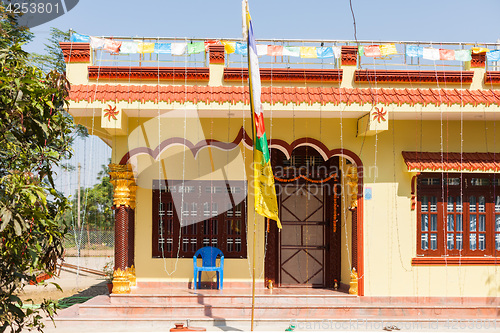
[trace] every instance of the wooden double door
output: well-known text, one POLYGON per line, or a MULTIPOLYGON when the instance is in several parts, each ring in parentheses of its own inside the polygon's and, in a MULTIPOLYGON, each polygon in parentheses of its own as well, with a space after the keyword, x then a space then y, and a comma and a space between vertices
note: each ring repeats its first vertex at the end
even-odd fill
POLYGON ((279 214, 283 229, 279 232, 273 222, 271 222, 268 243, 268 250, 266 256, 266 281, 272 280, 275 285, 281 287, 311 287, 322 288, 333 287, 334 278, 340 281, 340 265, 341 249, 340 245, 341 213, 340 173, 338 167, 338 157, 325 161, 312 150, 302 149, 292 156, 303 158, 292 158, 291 161, 282 160, 282 165, 275 159, 274 171, 278 198, 279 214), (276 174, 281 170, 286 170, 281 174, 276 174), (298 173, 299 167, 302 171, 298 173))

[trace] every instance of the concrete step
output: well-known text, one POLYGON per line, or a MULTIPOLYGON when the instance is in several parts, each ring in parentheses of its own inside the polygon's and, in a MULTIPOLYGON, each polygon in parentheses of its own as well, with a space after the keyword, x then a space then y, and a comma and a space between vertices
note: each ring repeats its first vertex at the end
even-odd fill
MULTIPOLYGON (((111 304, 160 304, 167 305, 184 304, 226 305, 230 304, 239 305, 251 305, 252 301, 251 295, 215 294, 208 295, 204 294, 194 294, 190 295, 180 294, 165 295, 137 294, 113 294, 109 296, 111 304)), ((306 295, 255 295, 255 304, 275 305, 286 304, 291 304, 310 305, 315 304, 319 305, 336 304, 351 304, 361 302, 357 296, 346 294, 342 296, 306 295)))
MULTIPOLYGON (((499 310, 497 306, 488 305, 478 306, 449 305, 443 306, 420 305, 422 306, 408 305, 378 304, 324 305, 287 304, 277 305, 271 305, 255 304, 255 317, 262 318, 354 318, 426 318, 430 319, 437 318, 498 318, 499 310)), ((160 317, 173 318, 248 318, 251 314, 251 305, 237 303, 224 305, 184 304, 163 305, 155 304, 80 304, 78 312, 79 316, 89 318, 113 317, 132 318, 160 317)))
MULTIPOLYGON (((426 319, 390 318, 348 319, 350 318, 326 319, 297 318, 292 320, 277 318, 255 318, 254 327, 255 331, 283 331, 291 324, 296 326, 296 331, 317 331, 321 330, 350 332, 355 331, 381 331, 384 327, 396 325, 403 331, 466 331, 497 332, 500 328, 500 321, 495 319, 458 318, 450 319, 426 319)), ((176 324, 180 322, 196 327, 203 327, 210 331, 250 331, 250 319, 200 318, 187 321, 186 318, 167 318, 161 317, 153 318, 62 318, 56 317, 55 321, 56 329, 50 320, 44 330, 45 333, 70 332, 74 333, 107 332, 166 332, 176 324)))
MULTIPOLYGON (((306 330, 330 329, 335 330, 352 330, 354 325, 359 330, 380 330, 391 322, 410 323, 419 330, 441 328, 451 330, 463 330, 472 326, 482 328, 481 331, 496 332, 500 325, 497 321, 500 317, 499 298, 438 298, 364 297, 321 295, 259 295, 256 297, 255 314, 256 330, 275 330, 282 331, 292 322, 298 322, 306 330)), ((107 332, 108 327, 113 327, 114 331, 168 331, 175 322, 189 322, 191 326, 206 327, 210 330, 230 330, 237 329, 249 330, 251 313, 251 296, 239 293, 186 295, 186 293, 153 295, 128 294, 128 295, 97 296, 85 303, 76 305, 59 312, 54 321, 60 331, 83 332, 107 332)))
MULTIPOLYGON (((341 293, 334 294, 300 294, 287 295, 277 294, 257 294, 255 297, 255 304, 266 305, 281 305, 285 304, 302 305, 344 305, 346 306, 359 304, 402 305, 407 305, 418 306, 427 305, 456 306, 460 305, 465 306, 481 306, 488 305, 500 307, 500 298, 492 297, 485 298, 481 297, 464 297, 460 298, 432 297, 359 297, 352 295, 341 293)), ((149 304, 172 305, 182 304, 187 305, 210 305, 214 306, 231 304, 236 306, 243 305, 251 305, 252 301, 252 297, 249 293, 244 294, 230 293, 201 293, 194 292, 190 293, 152 294, 151 293, 123 294, 110 294, 110 303, 117 305, 123 304, 130 305, 145 305, 149 304)))

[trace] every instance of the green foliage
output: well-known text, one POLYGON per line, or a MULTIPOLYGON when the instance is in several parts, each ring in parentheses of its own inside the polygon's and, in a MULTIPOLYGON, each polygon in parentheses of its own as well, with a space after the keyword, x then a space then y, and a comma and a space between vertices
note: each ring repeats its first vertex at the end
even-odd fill
POLYGON ((64 73, 66 70, 63 53, 59 45, 60 42, 66 42, 70 41, 70 31, 63 31, 59 29, 52 27, 50 34, 50 38, 48 39, 48 43, 45 43, 45 54, 38 54, 34 53, 30 55, 33 65, 45 71, 50 70, 56 70, 61 73, 64 73))
POLYGON ((3 2, 0 1, 0 35, 1 39, 5 42, 9 44, 21 43, 25 43, 29 41, 33 38, 33 35, 27 27, 18 26, 16 23, 16 15, 12 12, 14 11, 8 12, 5 11, 5 7, 1 5, 3 2))
MULTIPOLYGON (((65 31, 52 27, 48 41, 45 45, 45 54, 32 53, 29 57, 31 65, 47 72, 48 71, 56 70, 60 73, 65 73, 66 69, 63 52, 59 44, 61 42, 66 42, 70 41, 70 31, 65 31)), ((75 134, 79 137, 88 137, 88 131, 83 125, 75 125, 75 134)))
MULTIPOLYGON (((53 167, 71 155, 70 136, 73 131, 72 119, 63 110, 67 103, 69 84, 61 73, 54 71, 46 73, 29 64, 28 54, 22 50, 22 44, 30 39, 30 33, 16 26, 15 19, 7 15, 0 5, 0 187, 0 333, 10 328, 14 332, 19 332, 25 328, 34 328, 40 330, 43 326, 39 310, 30 308, 23 308, 23 303, 16 295, 28 281, 35 279, 38 273, 53 271, 58 257, 62 255, 62 245, 65 229, 60 227, 57 222, 68 205, 67 200, 62 194, 55 190, 53 179, 53 167)), ((39 309, 51 317, 54 313, 56 307, 52 301, 44 301, 39 309)))

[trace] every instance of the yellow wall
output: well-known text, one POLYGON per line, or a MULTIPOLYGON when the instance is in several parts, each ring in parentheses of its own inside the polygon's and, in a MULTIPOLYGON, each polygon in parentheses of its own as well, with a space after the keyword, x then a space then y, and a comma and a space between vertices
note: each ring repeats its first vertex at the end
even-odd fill
POLYGON ((368 148, 362 159, 365 166, 375 166, 375 155, 378 174, 365 174, 365 187, 372 187, 373 199, 365 201, 364 226, 365 248, 365 295, 418 296, 498 296, 500 284, 500 275, 494 266, 432 266, 411 266, 411 258, 416 257, 416 212, 411 210, 411 190, 410 186, 411 174, 407 172, 400 152, 406 150, 443 151, 461 152, 460 142, 463 138, 463 152, 499 151, 495 141, 495 128, 498 124, 481 121, 464 122, 462 131, 460 121, 443 121, 442 127, 440 121, 427 121, 422 124, 418 121, 399 121, 390 124, 389 130, 375 137, 368 137, 365 143, 368 148), (377 143, 377 154, 373 149, 377 143))
MULTIPOLYGON (((139 186, 137 193, 136 224, 136 246, 135 251, 136 273, 139 281, 155 281, 192 282, 193 277, 192 258, 174 259, 151 258, 152 239, 152 192, 150 188, 153 179, 159 179, 158 175, 169 174, 171 179, 222 179, 222 174, 216 172, 210 175, 211 168, 209 154, 209 150, 213 157, 215 170, 225 169, 228 179, 236 180, 249 179, 248 168, 244 168, 252 162, 252 151, 245 149, 241 143, 231 152, 227 153, 216 148, 201 150, 196 159, 189 150, 185 150, 180 146, 175 146, 165 151, 159 158, 168 160, 164 166, 155 163, 147 155, 142 156, 142 162, 151 160, 152 166, 138 175, 136 182, 139 186), (240 153, 242 165, 239 165, 234 153, 240 153), (229 167, 225 166, 229 160, 229 167)), ((188 137, 193 144, 205 138, 221 140, 225 142, 234 140, 243 124, 242 120, 215 120, 205 119, 201 121, 201 132, 197 133, 197 123, 192 123, 187 126, 187 133, 175 126, 175 121, 171 119, 165 123, 161 122, 162 139, 167 138, 167 134, 171 136, 188 137)), ((254 221, 257 228, 257 244, 256 277, 258 282, 263 283, 264 255, 265 239, 263 218, 259 216, 254 217, 253 210, 248 208, 247 217, 247 248, 248 258, 252 258, 252 245, 254 230, 254 221)), ((251 282, 251 272, 252 262, 248 259, 225 259, 224 282, 251 282)), ((129 142, 123 137, 113 146, 118 147, 112 156, 119 160, 126 152, 126 147, 136 143, 145 137, 133 137, 129 142)), ((149 146, 154 149, 159 143, 157 132, 152 132, 158 128, 158 122, 153 121, 153 126, 145 126, 147 134, 149 146)), ((148 122, 143 120, 130 119, 129 127, 133 130, 148 122)), ((253 204, 253 196, 249 190, 248 203, 250 208, 253 204)), ((209 277, 216 278, 214 273, 204 273, 203 281, 209 277)), ((251 125, 248 120, 245 125, 251 125)), ((143 145, 144 141, 138 144, 143 145)))
MULTIPOLYGON (((340 132, 341 124, 340 119, 273 119, 273 124, 267 119, 267 130, 272 136, 289 142, 302 137, 311 137, 323 141, 330 149, 343 147, 359 155, 364 165, 364 184, 372 189, 373 199, 365 201, 364 216, 364 229, 365 295, 406 296, 497 296, 500 280, 500 276, 494 266, 432 266, 411 266, 411 259, 416 255, 416 211, 411 211, 410 188, 411 173, 407 172, 401 154, 402 150, 441 151, 441 147, 446 151, 461 151, 460 143, 463 138, 463 152, 498 151, 495 142, 495 128, 499 125, 492 122, 474 121, 464 122, 462 134, 459 121, 435 121, 391 121, 388 131, 372 137, 356 137, 356 119, 342 119, 342 136, 340 132)), ((138 280, 192 281, 192 259, 151 259, 151 190, 140 187, 137 194, 136 227, 136 261, 138 280)), ((207 137, 224 141, 232 141, 243 124, 242 119, 204 119, 201 123, 207 137)), ((249 268, 251 264, 247 259, 227 259, 225 266, 225 281, 250 281, 251 277, 249 268)), ((258 281, 263 282, 264 227, 262 217, 257 217, 256 222, 258 226, 257 265, 258 281)), ((345 235, 342 229, 342 283, 349 283, 349 268, 345 235)), ((252 206, 253 199, 250 192, 248 216, 248 245, 252 242, 254 216, 252 206)), ((120 140, 116 146, 117 156, 121 157, 125 151, 126 142, 120 140)), ((251 160, 251 151, 240 147, 247 168, 251 160)), ((350 242, 350 213, 346 214, 348 238, 350 242)), ((129 126, 135 128, 131 124, 138 121, 131 119, 129 126)), ((251 245, 247 251, 251 259, 251 245)), ((246 121, 247 128, 250 123, 246 121)))
MULTIPOLYGON (((498 123, 466 120, 462 126, 459 121, 447 121, 447 114, 464 114, 471 119, 481 116, 494 118, 500 107, 496 104, 475 106, 470 104, 411 106, 407 104, 386 106, 393 116, 404 117, 412 111, 411 120, 390 121, 389 130, 372 137, 356 137, 357 123, 355 118, 371 111, 370 102, 363 105, 355 103, 334 105, 278 103, 272 106, 264 102, 267 133, 269 138, 291 142, 298 138, 309 137, 322 141, 330 149, 343 147, 352 151, 360 157, 364 166, 364 186, 372 189, 373 198, 364 202, 364 267, 365 295, 403 296, 497 296, 500 292, 500 275, 495 266, 428 267, 411 265, 411 259, 416 255, 416 217, 410 202, 410 182, 412 174, 406 171, 401 154, 403 150, 470 152, 500 152, 495 142, 498 123), (443 119, 442 123, 438 120, 419 121, 422 115, 443 119), (343 113, 353 118, 339 120, 338 116, 343 113), (273 109, 275 118, 271 121, 273 109)), ((137 160, 143 165, 152 164, 151 169, 139 169, 136 217, 136 262, 138 281, 192 281, 192 259, 151 259, 151 237, 152 209, 150 184, 155 175, 162 176, 163 166, 155 166, 150 157, 142 156, 137 160)), ((141 145, 155 148, 158 144, 157 137, 187 136, 184 132, 185 126, 163 121, 159 124, 154 121, 146 126, 147 119, 133 117, 134 110, 130 110, 127 129, 130 134, 140 125, 145 124, 147 136, 115 136, 100 127, 100 118, 105 101, 72 101, 71 106, 76 122, 93 129, 95 133, 113 146, 112 162, 117 163, 128 150, 141 145), (146 142, 144 137, 152 140, 146 142)), ((201 120, 202 133, 197 129, 188 133, 192 142, 198 137, 212 138, 222 141, 233 141, 243 123, 249 134, 250 121, 241 119, 242 110, 247 110, 249 105, 211 102, 186 103, 182 105, 178 102, 167 103, 115 101, 119 110, 129 109, 131 105, 141 111, 193 107, 219 118, 201 120), (230 118, 227 113, 237 115, 238 119, 230 118)), ((250 281, 250 262, 245 259, 226 259, 225 281, 250 281)), ((344 210, 343 220, 347 221, 346 228, 342 230, 341 283, 349 282, 349 241, 351 236, 350 213, 344 210)), ((264 229, 262 217, 256 217, 257 231, 257 278, 263 281, 264 229)), ((94 84, 87 78, 87 64, 69 64, 67 72, 71 84, 94 84)), ((343 66, 343 81, 326 86, 349 88, 355 87, 370 88, 367 84, 353 83, 355 66, 343 66)), ((175 166, 195 165, 197 161, 188 152, 181 162, 173 157, 164 174, 171 172, 176 178, 184 168, 175 166)), ((239 82, 222 82, 223 66, 211 65, 210 86, 231 85, 236 87, 239 82)), ((492 89, 483 83, 484 69, 471 69, 475 72, 473 84, 466 86, 449 85, 445 88, 492 89)), ((252 243, 254 218, 252 206, 253 200, 250 192, 247 217, 248 225, 247 240, 252 243)), ((186 170, 188 178, 206 174, 207 164, 186 170)), ((239 145, 247 171, 251 160, 251 152, 239 145)), ((233 178, 241 175, 240 167, 233 165, 226 170, 233 178)), ((377 88, 408 88, 404 84, 379 84, 377 88)), ((212 149, 219 162, 229 155, 212 149)), ((271 85, 305 86, 305 83, 275 83, 271 85)), ((99 80, 106 84, 131 84, 112 80, 99 80)), ((437 85, 413 84, 411 88, 429 88, 437 85)), ((176 85, 185 83, 161 81, 159 85, 176 85)), ((182 147, 173 147, 169 152, 183 153, 182 147)), ((308 87, 325 86, 325 83, 308 83, 308 87)), ((156 85, 158 83, 138 81, 132 83, 156 85)), ((202 151, 198 157, 206 159, 207 151, 202 151)), ((251 257, 251 246, 247 252, 251 257)), ((272 84, 264 81, 263 86, 272 84)))

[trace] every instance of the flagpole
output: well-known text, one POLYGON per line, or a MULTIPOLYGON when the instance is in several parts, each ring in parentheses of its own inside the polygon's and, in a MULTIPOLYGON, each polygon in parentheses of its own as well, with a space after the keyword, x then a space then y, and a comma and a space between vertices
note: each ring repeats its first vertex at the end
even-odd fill
MULTIPOLYGON (((256 256, 256 218, 257 212, 255 209, 255 203, 254 206, 254 217, 253 222, 254 220, 253 230, 254 234, 253 235, 253 245, 252 258, 253 256, 252 265, 252 296, 251 319, 251 331, 253 331, 254 325, 255 298, 255 272, 256 264, 255 266, 256 256)), ((255 167, 254 162, 255 164, 255 157, 256 151, 255 144, 256 134, 254 116, 254 109, 252 93, 251 80, 249 86, 250 99, 251 115, 252 129, 253 151, 253 161, 252 166, 255 167)), ((251 71, 249 65, 249 77, 251 77, 251 71)), ((257 198, 254 194, 254 200, 257 200, 257 198)), ((254 187, 255 185, 255 178, 254 180, 254 187)), ((247 42, 248 45, 248 39, 247 42)))
MULTIPOLYGON (((255 263, 256 259, 256 216, 257 212, 255 209, 255 203, 254 205, 254 216, 252 250, 252 293, 251 316, 251 331, 255 330, 254 329, 255 297, 255 284, 256 286, 255 277, 255 271, 256 267, 255 263)), ((255 134, 254 107, 252 89, 251 71, 250 60, 250 54, 248 54, 249 87, 250 106, 251 114, 252 131, 253 149, 252 148, 253 155, 253 159, 252 167, 254 167, 256 150, 255 147, 255 134)), ((243 28, 243 33, 247 40, 247 49, 250 50, 250 45, 248 35, 247 17, 248 9, 248 4, 247 0, 242 0, 242 15, 244 30, 243 28)), ((254 194, 254 200, 258 200, 257 199, 254 194)), ((255 178, 254 181, 254 187, 255 185, 255 178)))
MULTIPOLYGON (((254 205, 253 231, 252 252, 252 293, 251 316, 251 331, 255 330, 254 329, 254 324, 255 302, 255 289, 256 283, 255 279, 256 261, 256 239, 257 235, 256 230, 257 229, 256 220, 257 211, 255 209, 255 203, 254 205)), ((256 132, 255 127, 253 103, 252 95, 251 82, 249 85, 251 116, 252 129, 253 151, 252 165, 254 168, 256 150, 255 145, 255 134, 256 132)), ((254 194, 254 200, 257 200, 257 198, 254 194)), ((250 76, 250 67, 249 65, 249 78, 250 76)), ((253 186, 255 186, 255 178, 254 182, 253 186)))

